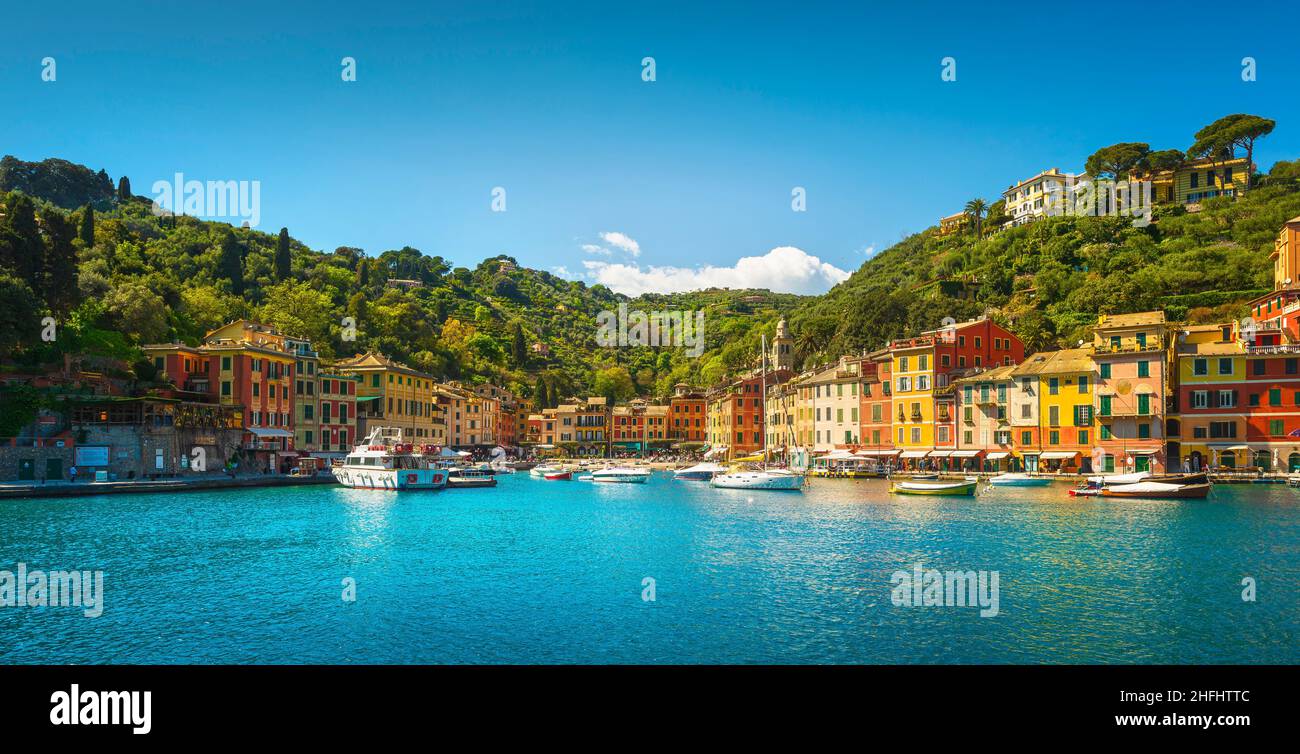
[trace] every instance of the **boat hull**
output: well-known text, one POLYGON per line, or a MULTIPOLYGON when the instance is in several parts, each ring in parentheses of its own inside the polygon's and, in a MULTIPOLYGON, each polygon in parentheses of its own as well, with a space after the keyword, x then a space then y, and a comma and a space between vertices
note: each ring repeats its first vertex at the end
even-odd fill
POLYGON ((718 474, 710 481, 713 488, 728 489, 792 491, 801 490, 804 480, 802 476, 791 474, 770 474, 763 472, 742 472, 731 474, 718 474))
POLYGON ((395 469, 357 468, 345 466, 335 469, 334 475, 342 486, 359 489, 377 489, 399 491, 442 490, 447 484, 447 471, 440 469, 395 469))
POLYGON ((555 472, 551 473, 543 474, 543 478, 548 481, 567 481, 571 480, 572 476, 571 472, 555 472))
POLYGON ((890 486, 891 494, 935 496, 972 496, 976 493, 977 482, 968 482, 948 484, 940 483, 926 483, 904 482, 890 486))
POLYGON ((1050 485, 1052 480, 1050 478, 1028 477, 1014 477, 1012 478, 995 476, 989 479, 990 484, 994 486, 1007 487, 1037 487, 1050 485))
POLYGON ((1101 490, 1100 495, 1107 497, 1138 499, 1202 499, 1207 497, 1211 486, 1207 484, 1196 484, 1184 485, 1176 489, 1151 491, 1143 490, 1126 490, 1121 487, 1117 488, 1106 487, 1101 490))

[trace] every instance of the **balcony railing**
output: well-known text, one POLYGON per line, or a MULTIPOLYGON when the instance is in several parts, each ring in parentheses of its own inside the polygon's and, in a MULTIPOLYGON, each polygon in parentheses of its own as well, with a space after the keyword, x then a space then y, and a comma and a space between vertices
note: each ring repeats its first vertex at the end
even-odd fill
POLYGON ((1247 354, 1258 355, 1283 354, 1295 354, 1300 353, 1300 344, 1282 344, 1278 345, 1248 345, 1244 347, 1247 354))
POLYGON ((1163 350, 1163 345, 1158 343, 1152 343, 1140 344, 1134 343, 1114 345, 1108 343, 1097 345, 1093 351, 1098 354, 1116 354, 1137 353, 1154 352, 1163 350))

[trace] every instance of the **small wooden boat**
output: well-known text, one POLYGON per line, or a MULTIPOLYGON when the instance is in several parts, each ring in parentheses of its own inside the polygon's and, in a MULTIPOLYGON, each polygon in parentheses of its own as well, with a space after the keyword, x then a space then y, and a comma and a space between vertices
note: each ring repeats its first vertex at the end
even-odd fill
POLYGON ((568 481, 572 479, 572 472, 567 470, 557 470, 545 472, 542 479, 549 481, 568 481))
POLYGON ((1112 497, 1152 499, 1180 499, 1207 498, 1210 488, 1210 484, 1171 484, 1155 482, 1139 482, 1134 484, 1110 486, 1102 488, 1100 492, 1101 496, 1112 497))
POLYGON ((890 493, 895 494, 919 495, 954 496, 972 496, 976 493, 977 481, 947 482, 909 481, 900 481, 891 485, 890 493))
POLYGON ((1086 497, 1100 496, 1101 492, 1101 487, 1079 487, 1068 490, 1068 495, 1077 497, 1081 496, 1086 497))
POLYGON ((1198 473, 1176 473, 1152 475, 1140 481, 1148 482, 1172 484, 1204 484, 1208 482, 1208 477, 1206 473, 1202 472, 1198 473))

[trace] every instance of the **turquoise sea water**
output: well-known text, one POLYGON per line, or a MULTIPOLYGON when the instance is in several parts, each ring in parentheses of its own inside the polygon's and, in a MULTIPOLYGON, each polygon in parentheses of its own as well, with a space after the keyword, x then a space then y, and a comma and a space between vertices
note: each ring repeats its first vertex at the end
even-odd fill
POLYGON ((1209 501, 1119 501, 1068 498, 1065 487, 994 490, 975 499, 889 496, 882 481, 815 480, 804 493, 741 493, 656 475, 646 486, 546 482, 515 473, 493 489, 401 494, 327 487, 0 501, 0 568, 104 570, 104 615, 88 619, 76 608, 0 607, 0 663, 1297 663, 1300 659, 1300 493, 1279 485, 1217 486, 1209 501), (926 568, 999 572, 999 615, 987 619, 969 607, 898 607, 891 602, 891 575, 921 562, 926 568), (1242 601, 1244 577, 1256 580, 1256 601, 1242 601), (356 601, 342 600, 344 578, 356 579, 356 601), (646 578, 654 578, 654 601, 643 600, 646 578))

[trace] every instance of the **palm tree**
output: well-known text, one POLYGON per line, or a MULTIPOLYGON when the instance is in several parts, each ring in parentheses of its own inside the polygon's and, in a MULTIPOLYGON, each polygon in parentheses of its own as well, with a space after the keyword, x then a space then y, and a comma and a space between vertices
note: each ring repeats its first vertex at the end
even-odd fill
POLYGON ((965 213, 971 216, 974 222, 977 238, 982 237, 982 225, 984 216, 988 208, 988 204, 982 198, 976 198, 967 202, 964 209, 965 213))

